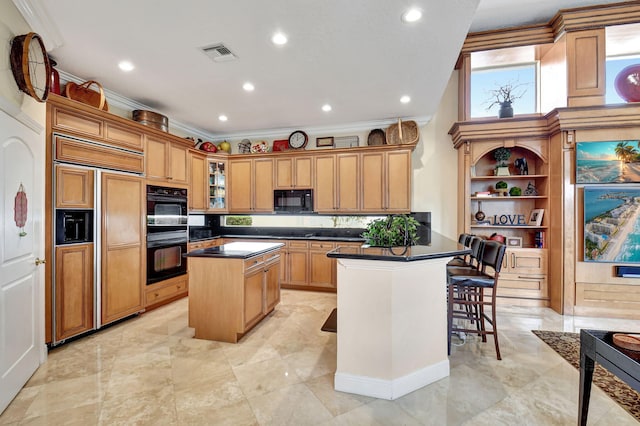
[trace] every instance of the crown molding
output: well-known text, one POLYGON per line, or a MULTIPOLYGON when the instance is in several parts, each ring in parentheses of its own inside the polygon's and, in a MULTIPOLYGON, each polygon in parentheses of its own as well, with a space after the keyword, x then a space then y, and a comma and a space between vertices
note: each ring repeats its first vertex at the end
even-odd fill
MULTIPOLYGON (((385 128, 392 124, 397 123, 398 118, 376 120, 324 126, 303 126, 257 130, 229 133, 210 133, 194 127, 189 126, 169 118, 170 128, 176 129, 187 135, 211 141, 216 141, 243 139, 278 139, 287 136, 295 130, 302 128, 308 133, 314 135, 320 134, 335 135, 340 135, 363 132, 378 128, 385 128)), ((103 87, 106 98, 111 106, 125 110, 134 110, 138 109, 154 111, 162 114, 162 111, 155 111, 148 106, 103 87)), ((61 84, 71 82, 82 84, 85 80, 65 71, 58 69, 61 84)), ((418 116, 416 117, 402 117, 403 121, 413 120, 421 127, 431 120, 432 116, 418 116)))
POLYGON ((14 4, 32 30, 40 35, 44 41, 48 51, 59 47, 64 44, 64 40, 58 28, 48 14, 42 4, 42 0, 12 0, 14 4))
MULTIPOLYGON (((263 138, 266 139, 277 139, 290 134, 294 131, 302 128, 306 133, 316 135, 320 134, 333 135, 340 135, 363 132, 378 128, 385 128, 392 124, 397 123, 398 119, 385 119, 351 123, 322 126, 303 126, 251 131, 247 132, 239 132, 214 135, 213 140, 215 142, 225 140, 231 140, 248 138, 249 139, 263 138)), ((420 116, 418 117, 403 117, 402 121, 414 120, 420 128, 431 120, 432 116, 420 116)))
MULTIPOLYGON (((153 111, 162 114, 160 111, 155 111, 150 107, 139 102, 135 101, 109 89, 103 88, 106 97, 110 105, 123 110, 137 110, 137 109, 153 111)), ((191 136, 198 137, 203 139, 210 140, 214 138, 214 135, 176 121, 172 119, 169 120, 170 127, 191 136)), ((79 84, 83 84, 86 80, 81 79, 74 75, 62 70, 58 70, 61 83, 72 82, 79 84)))
POLYGON ((41 134, 44 130, 44 126, 36 120, 28 115, 17 105, 6 97, 0 94, 0 111, 4 112, 29 128, 38 134, 41 134))

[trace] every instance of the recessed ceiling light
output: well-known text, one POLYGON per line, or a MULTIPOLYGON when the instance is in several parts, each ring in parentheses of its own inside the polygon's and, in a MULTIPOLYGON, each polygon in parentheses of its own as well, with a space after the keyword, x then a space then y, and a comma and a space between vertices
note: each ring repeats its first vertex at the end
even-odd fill
POLYGON ((249 92, 254 90, 255 89, 254 85, 250 82, 245 82, 242 87, 243 87, 244 90, 249 92))
POLYGON ((120 63, 119 61, 118 67, 123 71, 127 72, 131 71, 135 68, 133 64, 131 62, 127 61, 121 61, 120 63))
POLYGON ((327 104, 326 104, 322 106, 322 110, 325 112, 328 112, 332 110, 332 109, 331 105, 327 104))
POLYGON ((405 104, 410 102, 411 100, 411 98, 407 95, 405 95, 400 98, 400 102, 405 104))
POLYGON ((271 40, 272 40, 273 43, 277 45, 282 45, 286 44, 288 40, 285 34, 278 32, 273 35, 271 40))
POLYGON ((408 23, 416 22, 416 21, 420 20, 422 16, 422 12, 420 9, 416 8, 412 8, 403 13, 401 18, 403 22, 408 23))
POLYGON ((224 122, 228 120, 228 117, 225 115, 219 115, 218 119, 220 120, 218 121, 222 121, 224 122))

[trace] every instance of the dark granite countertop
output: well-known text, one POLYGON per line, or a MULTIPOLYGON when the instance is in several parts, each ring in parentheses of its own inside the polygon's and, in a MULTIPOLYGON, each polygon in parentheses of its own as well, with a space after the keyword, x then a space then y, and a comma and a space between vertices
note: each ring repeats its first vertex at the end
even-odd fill
POLYGON ((226 234, 224 235, 210 236, 210 237, 194 239, 194 238, 189 239, 190 243, 209 240, 219 238, 255 239, 254 240, 260 239, 271 240, 302 240, 325 241, 363 242, 366 241, 361 237, 333 237, 314 235, 292 236, 255 235, 234 235, 226 234))
POLYGON ((244 259, 259 255, 281 247, 285 244, 279 243, 253 242, 233 242, 224 245, 202 249, 192 251, 186 254, 187 257, 199 257, 222 258, 237 258, 244 259))
POLYGON ((432 231, 428 244, 421 245, 392 247, 393 248, 371 247, 339 247, 327 253, 327 257, 337 258, 352 259, 406 262, 424 260, 463 255, 470 253, 470 249, 464 247, 456 241, 443 236, 432 231))

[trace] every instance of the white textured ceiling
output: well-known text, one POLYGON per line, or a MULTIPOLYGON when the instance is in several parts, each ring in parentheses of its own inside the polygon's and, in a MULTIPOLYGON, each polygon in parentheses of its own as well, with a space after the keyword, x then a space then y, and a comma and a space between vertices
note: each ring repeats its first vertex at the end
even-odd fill
POLYGON ((282 131, 284 137, 291 128, 334 129, 371 125, 403 117, 426 121, 435 113, 467 32, 546 22, 560 9, 603 3, 607 1, 545 0, 250 0, 221 1, 199 0, 49 0, 13 0, 34 30, 44 36, 50 50, 60 69, 82 79, 96 79, 110 90, 145 105, 183 124, 215 137, 282 131), (199 49, 222 41, 239 59, 216 64, 199 49), (409 6, 421 7, 424 18, 415 24, 402 24, 400 15, 409 6), (274 46, 269 39, 277 29, 287 34, 290 42, 284 46, 274 46), (117 69, 117 63, 124 58, 133 62, 136 70, 126 74, 117 69), (242 83, 249 80, 257 87, 250 94, 242 90, 242 83), (411 103, 401 105, 399 98, 405 94, 411 96, 411 103), (327 114, 320 109, 326 102, 334 109, 327 114), (228 116, 227 123, 217 120, 220 113, 228 116))

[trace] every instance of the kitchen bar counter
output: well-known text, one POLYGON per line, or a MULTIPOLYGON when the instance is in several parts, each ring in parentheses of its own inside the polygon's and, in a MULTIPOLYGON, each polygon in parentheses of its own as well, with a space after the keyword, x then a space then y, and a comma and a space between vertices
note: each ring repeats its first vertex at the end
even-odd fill
POLYGON ((334 386, 336 390, 368 396, 393 400, 450 375, 447 350, 446 264, 453 256, 469 252, 456 242, 433 232, 426 245, 388 249, 372 248, 337 248, 327 255, 337 259, 337 359, 334 386))
POLYGON ((435 232, 431 232, 428 244, 409 246, 403 246, 387 248, 362 246, 363 247, 339 247, 329 252, 327 256, 332 258, 353 259, 407 262, 458 256, 470 253, 469 249, 464 247, 457 242, 443 236, 435 232))

